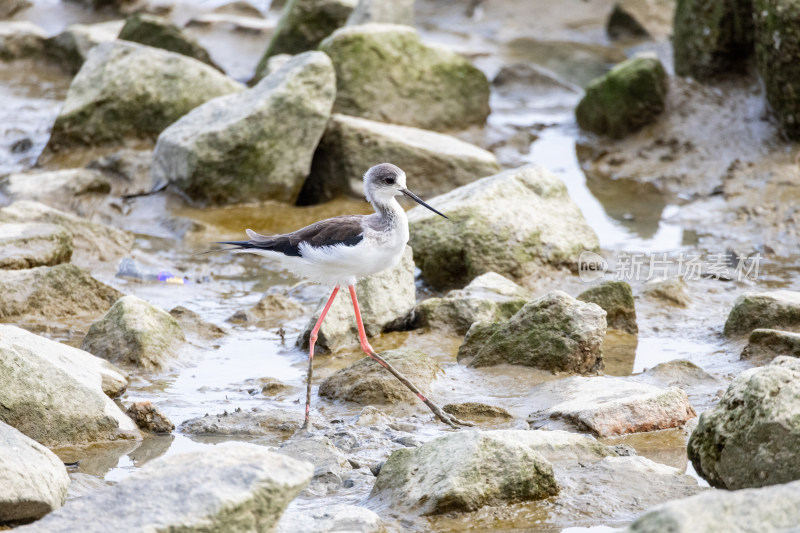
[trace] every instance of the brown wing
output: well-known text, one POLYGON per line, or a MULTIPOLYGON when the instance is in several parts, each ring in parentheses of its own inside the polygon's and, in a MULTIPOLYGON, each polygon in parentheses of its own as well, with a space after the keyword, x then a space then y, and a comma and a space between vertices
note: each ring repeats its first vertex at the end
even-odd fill
POLYGON ((288 256, 301 256, 300 244, 304 242, 313 247, 318 247, 339 245, 354 246, 363 241, 362 215, 346 215, 320 221, 291 233, 268 236, 261 235, 251 230, 247 230, 250 241, 223 242, 222 244, 232 244, 244 248, 267 250, 282 253, 288 256))

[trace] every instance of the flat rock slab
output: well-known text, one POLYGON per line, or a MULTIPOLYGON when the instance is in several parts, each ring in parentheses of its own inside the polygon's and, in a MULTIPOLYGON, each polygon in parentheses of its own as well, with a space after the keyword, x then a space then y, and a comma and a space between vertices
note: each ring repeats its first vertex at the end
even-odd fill
POLYGON ((45 447, 4 423, 0 421, 0 485, 3 489, 0 493, 0 523, 37 519, 58 508, 64 503, 70 482, 69 477, 63 464, 57 456, 45 447))
POLYGON ((796 333, 771 329, 754 329, 749 336, 748 344, 743 350, 741 355, 742 359, 749 359, 755 362, 770 362, 774 357, 782 355, 800 358, 800 333, 796 333))
POLYGON ((464 430, 428 442, 417 448, 403 448, 392 453, 383 466, 370 496, 371 500, 391 505, 393 509, 405 509, 423 514, 440 514, 455 511, 474 511, 483 506, 542 499, 557 494, 558 490, 551 464, 527 442, 529 431, 494 431, 464 430))
POLYGON ((69 262, 73 251, 72 237, 64 228, 51 224, 30 222, 28 223, 6 223, 0 224, 0 269, 21 269, 42 266, 50 266, 62 263, 69 262))
MULTIPOLYGON (((291 409, 275 407, 271 407, 264 409, 253 409, 249 411, 239 410, 230 413, 226 412, 215 415, 208 415, 187 420, 181 423, 179 429, 186 433, 197 435, 270 435, 278 432, 293 433, 301 428, 303 421, 303 413, 301 408, 291 409)), ((311 423, 315 422, 313 415, 311 423)))
POLYGON ((340 114, 333 114, 315 154, 310 173, 303 187, 298 203, 302 205, 309 205, 326 201, 343 194, 362 194, 363 187, 361 178, 367 169, 379 163, 390 161, 405 171, 416 194, 426 197, 447 192, 456 187, 499 172, 501 167, 492 153, 451 136, 411 127, 384 123, 340 114))
POLYGON ((779 290, 767 292, 745 294, 737 298, 725 324, 724 335, 729 336, 747 334, 758 328, 773 328, 800 331, 800 291, 779 290))
POLYGON ((584 250, 598 250, 597 237, 569 196, 565 185, 557 176, 540 167, 526 166, 478 180, 426 201, 451 219, 446 220, 420 206, 409 211, 410 244, 414 250, 414 259, 426 282, 437 288, 462 287, 477 276, 489 272, 495 272, 516 281, 539 271, 544 265, 577 267, 578 257, 584 250))
POLYGON ((175 318, 165 311, 133 295, 127 295, 116 301, 103 318, 92 324, 83 341, 82 349, 117 364, 133 365, 150 370, 163 368, 174 358, 185 341, 183 330, 175 318))
POLYGON ((528 401, 538 407, 528 418, 533 427, 557 426, 554 422, 566 423, 582 431, 590 431, 603 437, 681 427, 696 414, 684 391, 678 388, 664 389, 620 378, 602 376, 589 378, 573 377, 542 384, 535 387, 528 401))
MULTIPOLYGON (((420 400, 408 388, 378 363, 369 357, 366 357, 338 371, 323 381, 319 389, 319 395, 327 398, 347 400, 365 405, 374 404, 386 404, 402 402, 416 402, 420 400)), ((411 349, 402 348, 383 352, 379 355, 406 377, 424 393, 427 393, 432 383, 441 369, 437 363, 424 353, 411 349)))
POLYGON ((0 420, 16 428, 28 436, 47 446, 76 445, 122 439, 139 439, 141 435, 137 427, 103 391, 111 387, 113 374, 103 361, 87 353, 38 336, 12 326, 0 326, 0 406, 0 420))
POLYGON ((795 531, 800 520, 800 481, 762 488, 731 491, 715 490, 663 504, 637 518, 623 533, 693 533, 703 531, 739 532, 752 531, 774 532, 783 531, 795 531))
POLYGON ((733 490, 784 483, 800 479, 800 462, 796 461, 800 453, 800 417, 796 416, 800 408, 800 359, 789 357, 778 357, 770 365, 745 371, 734 379, 716 406, 702 413, 688 443, 688 455, 696 471, 713 486, 733 490))
POLYGON ((73 246, 71 259, 73 263, 82 268, 96 267, 98 262, 109 262, 116 261, 131 250, 135 237, 129 232, 94 222, 53 208, 39 202, 20 200, 0 209, 0 222, 15 222, 22 223, 33 222, 51 224, 63 227, 70 235, 73 246))
POLYGON ((72 316, 97 314, 105 311, 122 295, 116 290, 92 278, 87 272, 72 264, 61 264, 51 267, 39 267, 22 270, 0 270, 0 293, 3 297, 0 301, 0 318, 5 318, 38 316, 54 319, 72 316))
POLYGON ((259 532, 273 531, 284 509, 309 482, 313 469, 310 464, 271 452, 260 446, 244 444, 225 444, 194 452, 165 457, 152 461, 132 475, 113 486, 93 492, 74 500, 37 523, 18 529, 24 532, 58 533, 123 531, 134 533, 150 533, 156 531, 179 531, 188 533, 259 532))

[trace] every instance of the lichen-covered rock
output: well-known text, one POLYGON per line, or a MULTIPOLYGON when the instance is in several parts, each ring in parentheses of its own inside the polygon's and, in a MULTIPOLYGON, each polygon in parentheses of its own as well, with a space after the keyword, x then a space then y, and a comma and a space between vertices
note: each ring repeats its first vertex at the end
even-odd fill
POLYGON ((445 404, 442 409, 446 412, 455 416, 460 419, 465 419, 469 420, 493 418, 494 419, 511 419, 512 415, 508 411, 503 408, 476 402, 467 402, 456 404, 445 404))
POLYGON ((604 437, 682 427, 696 414, 683 390, 676 387, 665 389, 620 378, 600 376, 591 378, 573 377, 542 384, 534 387, 529 400, 538 407, 528 418, 533 427, 558 427, 564 423, 581 431, 590 431, 599 436, 604 437))
POLYGON ((0 22, 0 60, 7 61, 27 58, 41 54, 44 49, 44 43, 47 35, 43 29, 28 21, 13 21, 11 22, 0 22))
MULTIPOLYGON (((208 415, 187 420, 181 423, 179 427, 181 431, 189 434, 200 435, 248 436, 273 435, 277 432, 285 433, 290 435, 299 430, 303 422, 303 412, 299 409, 291 409, 280 407, 271 407, 264 409, 253 409, 248 411, 239 409, 230 413, 226 411, 221 414, 213 415, 208 415)), ((311 418, 312 425, 319 422, 313 414, 311 418)))
POLYGON ((354 25, 372 23, 380 23, 401 24, 410 26, 414 26, 414 6, 415 0, 359 0, 355 8, 352 12, 347 20, 347 25, 354 25))
POLYGON ((81 24, 73 24, 66 27, 61 33, 49 38, 45 42, 45 52, 48 58, 65 70, 73 74, 77 73, 86 60, 91 49, 100 44, 115 41, 124 23, 123 21, 111 21, 101 23, 85 25, 81 24))
POLYGON ((124 393, 128 385, 127 378, 121 370, 105 360, 86 352, 61 343, 55 342, 17 327, 9 325, 0 325, 0 333, 8 342, 34 352, 44 358, 68 362, 72 367, 92 375, 91 380, 95 381, 98 375, 100 379, 100 386, 104 393, 111 398, 115 398, 124 393))
MULTIPOLYGON (((385 404, 417 401, 417 396, 378 363, 369 357, 366 357, 338 371, 323 381, 319 389, 319 395, 327 398, 347 400, 365 405, 385 404)), ((381 353, 380 356, 404 375, 424 393, 428 391, 432 383, 441 369, 437 363, 424 353, 411 349, 402 348, 381 353)))
POLYGON ((385 122, 412 126, 439 131, 465 128, 474 125, 483 125, 489 113, 489 83, 484 74, 466 59, 452 52, 423 44, 417 32, 411 27, 391 24, 363 24, 339 29, 321 43, 320 49, 331 56, 336 70, 337 90, 334 112, 385 122))
POLYGON ((753 0, 678 0, 675 12, 673 46, 675 71, 678 75, 695 77, 704 80, 709 80, 718 75, 745 70, 748 58, 753 52, 753 0))
POLYGON ((94 279, 85 271, 72 264, 60 264, 52 267, 39 267, 22 270, 0 270, 0 317, 5 319, 24 316, 29 317, 33 316, 46 317, 51 320, 72 316, 96 314, 107 310, 121 295, 118 291, 94 279))
POLYGON ((96 267, 98 262, 116 261, 130 250, 134 241, 134 236, 129 232, 101 224, 60 211, 38 202, 24 201, 18 201, 0 209, 0 223, 12 223, 32 222, 56 225, 62 227, 69 233, 73 247, 71 259, 73 263, 82 268, 96 267))
POLYGON ((413 182, 415 192, 424 197, 449 191, 456 187, 499 172, 500 166, 492 153, 447 135, 405 126, 386 124, 360 118, 334 114, 329 122, 320 144, 315 152, 310 174, 304 185, 298 201, 298 205, 309 205, 326 201, 338 195, 351 194, 363 195, 362 175, 371 167, 382 162, 391 162, 402 168, 413 182))
POLYGON ((242 93, 215 99, 199 107, 167 128, 159 137, 154 156, 153 175, 157 182, 169 182, 196 201, 219 204, 272 199, 294 203, 309 172, 314 151, 323 133, 330 114, 335 94, 334 72, 329 58, 320 52, 308 52, 295 57, 279 70, 261 81, 257 86, 242 93))
POLYGON ((732 382, 716 406, 701 414, 699 421, 688 442, 688 455, 696 471, 713 486, 732 490, 785 483, 800 479, 800 464, 797 460, 800 449, 800 417, 796 416, 800 408, 800 360, 789 357, 778 357, 770 365, 745 371, 732 382))
POLYGON ((51 224, 32 222, 25 223, 0 223, 0 269, 21 269, 42 266, 50 266, 70 261, 73 250, 72 237, 63 227, 51 224))
POLYGON ((64 105, 54 124, 50 139, 43 155, 45 160, 53 153, 79 146, 114 145, 130 138, 151 142, 169 125, 194 108, 210 99, 243 90, 242 85, 204 64, 185 56, 125 41, 101 44, 91 49, 86 61, 70 85, 64 105))
POLYGON ((581 302, 561 291, 555 290, 528 303, 506 322, 494 323, 481 335, 468 335, 458 354, 458 360, 474 367, 489 366, 506 363, 535 367, 555 372, 593 373, 603 368, 601 344, 606 332, 605 311, 595 304, 581 302))
POLYGON ((126 413, 137 425, 140 429, 155 433, 169 433, 175 429, 175 425, 155 406, 149 401, 140 401, 132 403, 127 409, 126 413))
MULTIPOLYGON (((378 335, 389 325, 404 318, 415 307, 416 288, 414 280, 414 265, 411 248, 407 247, 399 264, 392 268, 360 280, 356 283, 356 293, 365 329, 368 336, 378 335)), ((339 291, 320 329, 315 350, 335 352, 342 348, 359 342, 358 333, 352 301, 348 290, 344 289, 339 291)), ((309 320, 303 333, 298 337, 297 344, 304 350, 308 348, 310 333, 319 317, 328 297, 321 300, 316 310, 309 320)))
POLYGON ((748 344, 743 350, 741 355, 742 359, 749 359, 758 362, 768 362, 777 356, 783 355, 800 358, 800 333, 795 333, 771 329, 756 329, 751 332, 748 340, 748 344))
POLYGON ((144 533, 158 531, 179 531, 183 533, 260 532, 273 531, 283 511, 308 483, 313 469, 311 465, 270 451, 264 447, 251 444, 237 443, 206 447, 199 451, 167 456, 152 461, 115 485, 92 492, 69 502, 65 506, 36 523, 19 529, 25 533, 58 533, 123 531, 133 533, 144 533))
POLYGON ((622 533, 689 533, 719 531, 729 532, 762 531, 767 532, 792 531, 800 521, 800 481, 757 489, 730 491, 707 491, 691 497, 667 502, 645 513, 628 526, 622 533))
POLYGON ((465 430, 430 441, 417 448, 403 448, 392 453, 382 467, 369 499, 390 505, 394 509, 405 509, 427 515, 459 511, 474 511, 483 506, 544 499, 559 492, 551 464, 536 450, 536 446, 527 437, 535 432, 523 431, 469 431, 465 430))
POLYGON ((776 328, 800 331, 800 292, 784 290, 746 294, 738 297, 726 321, 723 333, 727 336, 746 334, 757 328, 776 328))
POLYGON ((0 486, 4 487, 0 494, 0 523, 33 520, 38 519, 64 504, 70 481, 63 463, 57 456, 45 447, 21 433, 12 427, 0 421, 0 486))
POLYGON ((162 49, 190 57, 221 70, 212 60, 208 53, 197 41, 194 37, 173 24, 168 20, 162 17, 139 12, 129 17, 120 32, 118 38, 124 40, 162 49))
POLYGON ((753 15, 755 22, 755 42, 756 62, 766 89, 767 100, 789 139, 800 140, 800 65, 796 59, 800 53, 800 3, 794 0, 753 0, 753 15))
POLYGON ((597 250, 599 246, 596 235, 568 194, 565 186, 559 178, 541 167, 526 166, 479 180, 427 201, 448 216, 446 220, 420 206, 409 211, 410 243, 414 251, 414 259, 427 283, 437 288, 463 286, 477 276, 492 271, 517 280, 536 273, 543 265, 566 266, 576 270, 579 255, 586 250, 597 250))
POLYGON ((356 4, 356 0, 290 0, 283 9, 278 25, 267 48, 256 67, 255 74, 250 83, 255 84, 266 75, 269 58, 279 54, 297 54, 316 49, 322 40, 338 28, 344 25, 356 4))
POLYGON ((579 294, 576 298, 583 301, 597 304, 606 311, 607 327, 617 329, 632 334, 637 334, 638 330, 634 300, 630 285, 623 281, 605 281, 579 294))
POLYGON ((170 359, 174 358, 185 339, 183 331, 177 321, 167 312, 135 296, 130 295, 119 298, 102 319, 92 324, 83 341, 82 349, 117 364, 133 365, 149 370, 160 369, 167 365, 170 359))
POLYGON ((664 109, 668 85, 667 74, 658 58, 649 54, 642 54, 617 65, 606 74, 592 81, 587 88, 585 95, 576 108, 576 119, 582 129, 619 139, 653 122, 664 109))
POLYGON ((528 300, 522 287, 493 271, 477 277, 463 289, 450 291, 444 297, 438 298, 434 297, 423 300, 413 310, 413 325, 417 327, 425 327, 433 329, 447 329, 464 336, 474 322, 502 322, 508 320, 522 308, 528 300))
POLYGON ((78 350, 37 336, 13 326, 0 326, 0 406, 0 420, 14 427, 29 437, 47 446, 82 445, 93 442, 140 438, 140 434, 136 426, 103 391, 111 387, 104 375, 110 372, 92 361, 93 357, 78 350))
POLYGON ((642 290, 643 294, 666 303, 673 306, 685 308, 692 302, 687 292, 687 283, 680 277, 672 277, 664 279, 653 279, 646 282, 642 290))

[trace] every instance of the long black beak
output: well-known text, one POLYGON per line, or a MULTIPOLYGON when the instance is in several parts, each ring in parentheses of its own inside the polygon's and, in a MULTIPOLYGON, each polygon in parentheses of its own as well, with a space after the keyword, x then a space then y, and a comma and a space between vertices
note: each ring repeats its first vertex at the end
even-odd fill
POLYGON ((401 192, 412 199, 416 202, 430 210, 448 220, 448 217, 432 207, 416 195, 407 189, 401 189, 401 192))

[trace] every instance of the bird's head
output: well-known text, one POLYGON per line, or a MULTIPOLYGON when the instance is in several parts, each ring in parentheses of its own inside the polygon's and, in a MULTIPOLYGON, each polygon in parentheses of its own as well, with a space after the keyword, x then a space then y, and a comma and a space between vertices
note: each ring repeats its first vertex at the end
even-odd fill
POLYGON ((381 163, 370 168, 364 175, 364 189, 367 200, 374 205, 386 205, 396 196, 402 194, 407 196, 437 214, 447 219, 447 217, 426 203, 416 195, 406 188, 406 175, 404 171, 395 165, 388 163, 381 163))

